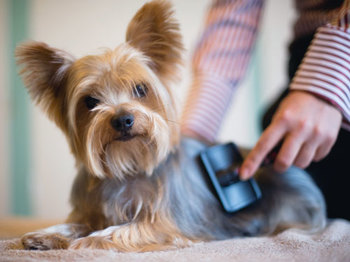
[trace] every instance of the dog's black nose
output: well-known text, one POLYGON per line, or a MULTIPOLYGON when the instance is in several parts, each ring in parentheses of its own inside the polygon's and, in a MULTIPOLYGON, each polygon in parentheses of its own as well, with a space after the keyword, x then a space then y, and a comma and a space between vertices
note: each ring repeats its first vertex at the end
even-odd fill
POLYGON ((132 127, 134 123, 134 116, 130 114, 126 114, 126 115, 112 117, 111 124, 112 126, 115 130, 124 132, 130 130, 132 127))

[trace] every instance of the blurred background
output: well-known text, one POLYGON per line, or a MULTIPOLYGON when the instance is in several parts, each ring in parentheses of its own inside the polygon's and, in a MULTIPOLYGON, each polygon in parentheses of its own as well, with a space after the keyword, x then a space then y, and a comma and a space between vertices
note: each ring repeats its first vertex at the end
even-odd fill
MULTIPOLYGON (((0 218, 16 216, 28 216, 46 219, 64 219, 69 211, 69 199, 70 187, 75 175, 74 162, 63 135, 31 102, 18 76, 14 61, 13 52, 16 45, 28 39, 45 42, 50 45, 70 52, 77 57, 96 52, 102 47, 112 48, 123 42, 127 25, 136 11, 145 1, 140 0, 0 0, 0 218)), ((290 39, 293 20, 295 15, 291 0, 266 0, 261 27, 252 60, 245 79, 235 96, 233 105, 228 113, 219 137, 222 142, 230 140, 247 147, 252 147, 260 135, 260 124, 259 119, 265 107, 286 84, 286 58, 288 43, 290 39)), ((186 66, 183 79, 177 90, 179 103, 183 103, 190 81, 190 65, 191 54, 202 28, 205 13, 211 0, 172 0, 180 24, 186 49, 186 66)))

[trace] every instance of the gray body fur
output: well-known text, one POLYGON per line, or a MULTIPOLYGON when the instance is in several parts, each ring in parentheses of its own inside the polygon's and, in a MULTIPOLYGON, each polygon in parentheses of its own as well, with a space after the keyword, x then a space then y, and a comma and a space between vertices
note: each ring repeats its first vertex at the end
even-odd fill
POLYGON ((277 174, 269 168, 261 169, 257 181, 262 191, 263 197, 259 202, 232 215, 226 214, 209 188, 196 160, 199 152, 205 149, 206 145, 192 139, 184 138, 179 149, 174 153, 149 177, 143 175, 120 181, 109 179, 98 181, 89 189, 88 175, 84 171, 79 174, 75 182, 72 192, 72 202, 74 209, 68 222, 88 224, 91 230, 100 230, 109 226, 120 225, 147 221, 151 223, 155 216, 160 213, 175 224, 180 233, 190 240, 200 239, 204 240, 221 239, 240 236, 268 234, 285 227, 300 226, 313 230, 321 228, 325 225, 325 205, 322 195, 310 178, 304 171, 293 167, 283 174, 277 174), (91 221, 86 221, 88 217, 91 221))

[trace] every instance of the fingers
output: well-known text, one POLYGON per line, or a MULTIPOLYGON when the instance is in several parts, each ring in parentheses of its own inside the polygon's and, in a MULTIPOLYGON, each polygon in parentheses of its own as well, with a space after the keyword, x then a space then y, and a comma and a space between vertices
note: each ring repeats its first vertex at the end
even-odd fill
POLYGON ((299 167, 304 168, 308 166, 314 158, 315 152, 320 142, 319 136, 314 136, 314 126, 309 123, 305 121, 299 121, 292 126, 294 128, 290 129, 278 154, 274 164, 274 168, 277 172, 281 173, 286 171, 291 165, 295 165, 299 167))
POLYGON ((331 150, 333 146, 336 141, 336 136, 329 136, 325 138, 325 142, 319 146, 315 153, 314 159, 313 160, 317 162, 321 160, 327 156, 331 150))
POLYGON ((304 144, 300 149, 300 151, 298 155, 294 161, 294 165, 303 169, 309 166, 313 160, 317 149, 316 145, 314 144, 306 143, 308 144, 304 144))
POLYGON ((333 146, 328 146, 324 145, 324 146, 319 147, 315 153, 315 155, 313 161, 318 162, 325 158, 329 153, 331 151, 331 147, 333 146))
POLYGON ((277 119, 263 134, 257 144, 247 157, 242 166, 240 174, 242 179, 247 179, 254 175, 254 174, 261 164, 266 155, 283 139, 283 142, 274 163, 274 168, 277 172, 282 173, 286 171, 290 166, 294 165, 303 169, 310 165, 311 161, 318 161, 324 158, 329 152, 335 142, 336 136, 327 135, 329 136, 320 135, 316 128, 309 127, 303 123, 297 124, 295 129, 289 130, 289 125, 284 124, 284 122, 277 119))
POLYGON ((307 93, 294 91, 287 96, 281 104, 274 117, 271 124, 262 135, 257 144, 248 155, 241 168, 240 175, 241 179, 248 179, 254 174, 266 156, 279 142, 283 140, 282 145, 275 160, 274 167, 278 172, 283 172, 293 164, 301 168, 305 168, 313 161, 318 161, 324 158, 330 151, 336 140, 340 128, 342 117, 341 113, 335 108, 327 103, 307 93))
POLYGON ((279 151, 274 163, 274 168, 277 172, 281 173, 287 170, 293 163, 298 154, 303 142, 303 136, 299 135, 291 134, 285 138, 280 150, 279 151))
POLYGON ((279 142, 285 134, 287 128, 283 125, 277 124, 272 124, 266 129, 259 140, 256 145, 248 155, 241 167, 240 171, 240 175, 241 179, 247 179, 251 177, 256 171, 261 164, 263 160, 266 156, 279 142))

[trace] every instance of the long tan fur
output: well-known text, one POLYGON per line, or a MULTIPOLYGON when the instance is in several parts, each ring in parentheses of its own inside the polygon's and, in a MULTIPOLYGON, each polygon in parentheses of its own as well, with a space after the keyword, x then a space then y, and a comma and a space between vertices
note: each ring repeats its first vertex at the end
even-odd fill
POLYGON ((174 84, 179 77, 183 48, 178 24, 173 16, 173 11, 169 2, 157 0, 146 4, 138 11, 128 26, 126 42, 112 50, 106 50, 103 54, 87 56, 77 59, 62 51, 37 42, 26 43, 17 48, 16 55, 22 78, 33 99, 65 134, 76 161, 78 173, 73 186, 71 196, 72 211, 65 224, 59 225, 24 235, 21 241, 26 249, 89 248, 114 249, 121 251, 144 251, 186 246, 192 242, 271 233, 279 228, 297 224, 313 229, 324 226, 324 203, 320 193, 305 173, 300 170, 292 169, 282 176, 274 174, 270 169, 260 171, 259 182, 263 192, 263 200, 231 217, 223 213, 217 199, 210 190, 197 165, 196 156, 207 145, 197 141, 180 137, 177 121, 176 99, 173 94, 174 84))

